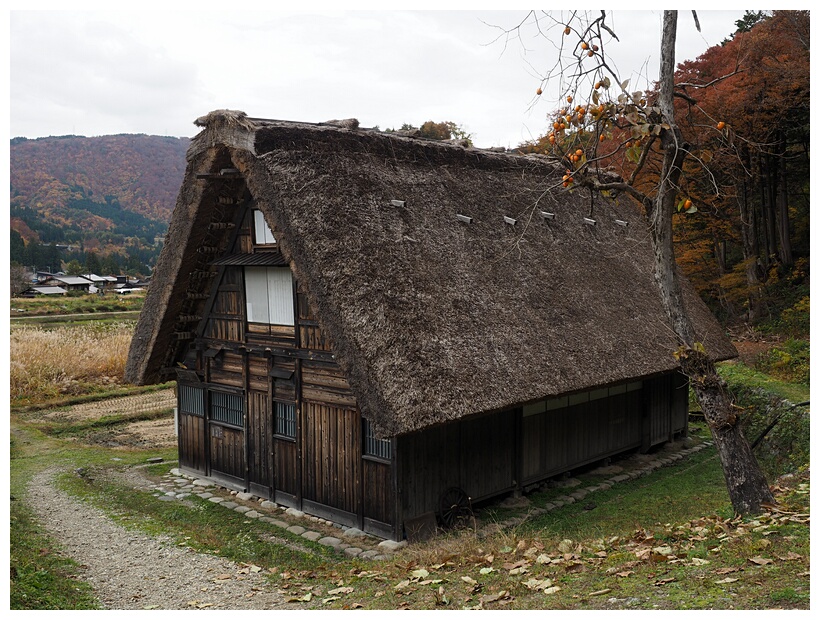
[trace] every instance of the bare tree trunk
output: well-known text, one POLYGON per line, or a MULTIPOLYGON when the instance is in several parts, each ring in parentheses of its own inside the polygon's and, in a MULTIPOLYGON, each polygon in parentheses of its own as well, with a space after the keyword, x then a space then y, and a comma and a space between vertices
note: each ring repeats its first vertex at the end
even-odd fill
MULTIPOLYGON (((757 217, 754 207, 749 201, 749 188, 744 176, 741 186, 738 189, 741 231, 747 288, 748 311, 747 319, 751 324, 760 316, 760 281, 758 277, 758 270, 759 248, 757 232, 757 217)), ((743 156, 746 168, 750 167, 748 151, 744 149, 743 156)))
POLYGON ((793 257, 790 239, 788 205, 788 191, 786 171, 786 149, 784 139, 779 140, 779 155, 777 158, 778 165, 777 188, 777 198, 776 202, 777 214, 777 222, 779 254, 781 264, 785 266, 789 266, 793 264, 793 257))
POLYGON ((761 160, 761 179, 763 195, 762 208, 763 220, 765 229, 766 251, 768 257, 767 264, 770 264, 777 256, 777 241, 775 207, 776 177, 772 171, 773 166, 770 155, 766 154, 761 160))
POLYGON ((678 183, 688 148, 682 141, 681 133, 675 122, 673 99, 677 11, 664 11, 661 59, 659 107, 669 129, 662 132, 661 140, 664 156, 658 191, 650 217, 650 227, 655 258, 654 275, 659 288, 663 304, 673 329, 681 341, 680 359, 683 372, 688 376, 711 432, 720 457, 730 499, 736 512, 740 514, 753 514, 761 511, 763 504, 775 502, 763 474, 743 433, 724 383, 708 355, 695 341, 694 329, 686 312, 677 274, 672 235, 672 215, 675 210, 678 183))

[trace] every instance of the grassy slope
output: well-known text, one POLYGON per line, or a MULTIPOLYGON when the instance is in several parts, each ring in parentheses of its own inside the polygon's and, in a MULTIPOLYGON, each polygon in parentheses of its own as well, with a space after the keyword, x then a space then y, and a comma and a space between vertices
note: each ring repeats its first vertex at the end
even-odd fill
MULTIPOLYGON (((269 542, 272 534, 287 544, 290 535, 267 524, 248 520, 193 497, 194 508, 161 502, 148 493, 137 493, 104 475, 95 475, 93 486, 70 475, 63 482, 65 488, 100 505, 125 526, 169 533, 193 548, 259 566, 271 573, 273 587, 315 609, 362 607, 374 609, 412 608, 605 609, 809 608, 809 528, 807 519, 791 513, 808 512, 808 479, 793 478, 781 511, 750 523, 733 519, 714 450, 708 449, 650 475, 593 494, 586 500, 483 538, 470 531, 442 536, 430 544, 412 546, 387 562, 368 562, 331 555, 327 549, 292 536, 306 552, 269 542), (329 594, 340 587, 352 588, 351 592, 329 594)), ((12 503, 12 608, 84 608, 94 606, 86 588, 72 589, 71 564, 60 557, 54 542, 41 537, 19 499, 12 503), (41 588, 39 580, 46 578, 62 585, 41 588)), ((149 452, 115 452, 124 461, 112 463, 112 451, 45 437, 16 417, 11 489, 17 498, 24 497, 24 482, 37 470, 59 461, 70 471, 79 466, 102 471, 142 463, 149 452)), ((503 520, 509 513, 497 508, 483 512, 482 520, 503 520)), ((531 496, 533 504, 545 503, 557 490, 531 496)), ((160 476, 170 465, 155 466, 153 473, 160 476)), ((583 483, 597 481, 589 473, 583 483)))

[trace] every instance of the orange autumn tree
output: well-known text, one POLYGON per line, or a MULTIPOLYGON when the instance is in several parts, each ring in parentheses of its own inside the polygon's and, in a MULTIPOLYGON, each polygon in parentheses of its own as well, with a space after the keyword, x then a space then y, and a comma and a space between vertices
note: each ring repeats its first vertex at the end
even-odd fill
MULTIPOLYGON (((538 35, 546 37, 557 47, 557 59, 536 92, 540 95, 548 81, 560 83, 562 105, 551 118, 552 129, 546 136, 550 154, 566 166, 562 184, 569 190, 603 194, 616 192, 628 195, 641 205, 647 218, 654 255, 653 275, 671 329, 677 335, 680 346, 675 354, 702 409, 719 454, 730 499, 737 514, 755 514, 774 499, 745 435, 731 398, 710 357, 696 336, 684 304, 676 267, 672 221, 675 213, 697 213, 697 207, 687 191, 686 165, 697 156, 679 128, 675 99, 683 97, 696 106, 698 100, 675 86, 675 46, 678 18, 677 11, 664 11, 659 79, 652 92, 629 89, 629 80, 622 80, 609 62, 604 49, 618 40, 604 11, 598 15, 576 12, 561 15, 530 13, 530 19, 509 32, 517 32, 535 22, 538 35), (619 179, 605 173, 614 167, 621 170, 619 179)), ((716 121, 715 131, 725 131, 725 121, 716 121)), ((694 90, 709 87, 709 83, 690 86, 694 90)))
MULTIPOLYGON (((683 95, 697 88, 696 102, 683 96, 676 101, 681 129, 694 154, 685 173, 690 193, 698 195, 699 215, 682 221, 677 228, 687 254, 711 241, 712 253, 704 253, 700 262, 711 278, 713 297, 722 296, 729 316, 741 316, 752 323, 762 316, 765 286, 782 274, 800 270, 791 268, 795 262, 794 239, 805 264, 808 254, 808 221, 809 137, 809 15, 807 11, 775 11, 770 15, 750 13, 736 24, 742 29, 722 45, 712 47, 696 60, 682 63, 675 76, 683 95), (713 87, 703 90, 702 85, 713 82, 713 87), (803 225, 805 233, 794 229, 803 225)), ((693 278, 702 288, 707 281, 693 278)))
MULTIPOLYGON (((684 61, 676 70, 675 112, 689 149, 678 185, 680 211, 673 217, 678 264, 710 307, 725 320, 755 322, 777 310, 778 281, 786 276, 796 283, 808 275, 809 19, 806 11, 776 11, 771 14, 749 13, 737 23, 739 30, 721 45, 715 45, 694 61, 684 61)), ((657 137, 646 133, 646 124, 638 122, 642 99, 645 107, 658 98, 654 84, 641 92, 628 90, 628 83, 618 84, 605 63, 591 64, 598 52, 581 48, 582 71, 593 72, 585 86, 593 88, 593 106, 583 106, 575 92, 572 104, 565 104, 550 117, 551 132, 519 146, 520 151, 567 155, 568 171, 581 157, 571 158, 582 142, 585 155, 594 149, 592 165, 614 171, 646 194, 658 181, 657 137), (606 97, 614 89, 623 102, 620 115, 605 114, 606 97), (603 113, 605 124, 597 123, 595 118, 603 113)))

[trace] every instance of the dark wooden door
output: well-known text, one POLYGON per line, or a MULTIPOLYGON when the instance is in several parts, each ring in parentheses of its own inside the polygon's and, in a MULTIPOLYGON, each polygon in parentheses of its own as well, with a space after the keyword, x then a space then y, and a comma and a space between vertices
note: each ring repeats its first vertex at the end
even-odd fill
POLYGON ((312 513, 350 525, 359 525, 361 473, 361 424, 358 410, 303 401, 302 408, 302 496, 303 506, 312 513))

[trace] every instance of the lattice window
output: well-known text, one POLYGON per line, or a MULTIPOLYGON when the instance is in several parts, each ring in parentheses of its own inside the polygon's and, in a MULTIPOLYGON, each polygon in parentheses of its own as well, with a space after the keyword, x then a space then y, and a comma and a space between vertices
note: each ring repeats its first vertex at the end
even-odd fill
POLYGON ((201 388, 182 384, 178 386, 178 404, 180 412, 197 416, 204 417, 205 413, 204 400, 204 390, 201 388))
POLYGON ((364 437, 363 446, 363 454, 366 456, 371 456, 387 460, 392 459, 392 445, 390 439, 377 439, 373 434, 372 427, 367 419, 363 419, 363 433, 364 437))
POLYGON ((210 414, 212 420, 240 427, 243 426, 244 410, 244 399, 242 395, 215 391, 210 391, 210 414))
POLYGON ((275 434, 290 438, 296 438, 296 424, 295 405, 286 403, 274 402, 275 410, 275 434))

